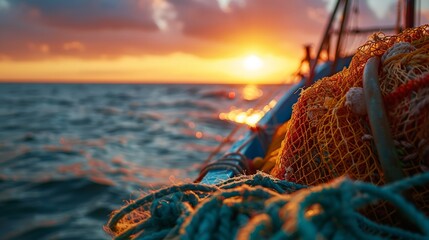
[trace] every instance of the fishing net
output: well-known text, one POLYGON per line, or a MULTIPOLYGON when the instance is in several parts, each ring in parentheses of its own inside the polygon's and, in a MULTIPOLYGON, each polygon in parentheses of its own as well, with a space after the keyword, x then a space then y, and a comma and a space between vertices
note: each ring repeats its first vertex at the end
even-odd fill
MULTIPOLYGON (((395 36, 386 36, 380 33, 374 35, 357 51, 348 68, 330 77, 322 79, 303 91, 298 101, 294 106, 290 124, 285 136, 279 156, 271 174, 279 178, 306 185, 316 185, 328 182, 335 178, 343 175, 380 185, 384 184, 383 171, 378 160, 366 111, 362 88, 363 83, 362 79, 364 66, 369 58, 376 56, 381 57, 381 67, 379 74, 381 91, 385 104, 391 131, 404 173, 408 176, 427 171, 429 166, 429 24, 416 28, 407 30, 395 36)), ((429 200, 429 187, 423 187, 411 191, 413 201, 428 214, 429 200)), ((378 206, 371 211, 377 220, 391 219, 392 211, 386 206, 378 206)))

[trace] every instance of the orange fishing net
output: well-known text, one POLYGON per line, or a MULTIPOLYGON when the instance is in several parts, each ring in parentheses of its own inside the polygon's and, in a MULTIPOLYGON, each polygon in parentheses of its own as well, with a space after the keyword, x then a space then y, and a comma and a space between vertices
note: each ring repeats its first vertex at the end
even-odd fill
MULTIPOLYGON (((381 58, 381 68, 379 74, 381 91, 384 98, 392 135, 406 176, 429 170, 429 76, 429 25, 407 30, 395 36, 386 36, 380 33, 375 34, 362 46, 358 49, 349 67, 330 77, 322 79, 303 91, 298 101, 294 106, 289 128, 286 133, 276 164, 271 172, 274 176, 301 184, 314 185, 327 182, 335 178, 346 174, 352 178, 371 182, 380 185, 384 183, 383 173, 372 138, 372 134, 365 111, 361 109, 365 103, 361 89, 363 84, 362 79, 364 66, 370 57, 377 56, 381 58)), ((413 199, 428 211, 429 199, 429 188, 414 190, 413 199)))

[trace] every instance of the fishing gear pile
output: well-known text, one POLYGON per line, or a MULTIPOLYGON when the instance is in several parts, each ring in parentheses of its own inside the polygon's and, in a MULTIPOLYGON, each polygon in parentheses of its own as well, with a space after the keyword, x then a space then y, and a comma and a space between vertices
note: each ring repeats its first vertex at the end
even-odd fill
POLYGON ((389 37, 380 33, 376 34, 358 50, 349 67, 331 77, 322 79, 303 91, 298 101, 294 106, 291 119, 277 132, 285 138, 273 140, 277 149, 267 157, 276 159, 275 165, 269 160, 260 169, 272 175, 260 172, 254 175, 236 177, 215 185, 207 185, 196 183, 176 185, 158 190, 131 202, 113 213, 104 229, 116 239, 314 239, 429 239, 429 30, 429 24, 389 37), (368 59, 375 56, 382 60, 378 74, 381 91, 396 151, 399 156, 405 178, 386 184, 383 170, 379 161, 368 118, 363 89, 363 71, 368 59), (401 225, 394 219, 402 219, 401 225))
MULTIPOLYGON (((385 183, 383 170, 379 161, 368 119, 363 90, 363 70, 368 59, 375 56, 381 59, 379 74, 380 87, 389 121, 389 126, 404 175, 409 176, 428 171, 429 167, 429 24, 416 28, 407 30, 395 36, 386 36, 380 33, 375 34, 362 46, 357 51, 348 68, 332 76, 320 80, 307 89, 303 91, 298 101, 294 106, 292 116, 275 165, 271 172, 274 177, 306 185, 316 185, 328 182, 340 176, 347 175, 351 178, 381 185, 385 183)), ((422 211, 429 215, 429 186, 412 190, 409 194, 422 211)), ((391 209, 381 206, 373 210, 372 214, 377 220, 395 222, 391 209)))
POLYGON ((429 183, 429 173, 418 175, 381 187, 368 183, 342 178, 330 183, 308 188, 298 184, 276 179, 267 174, 259 173, 252 176, 243 176, 231 179, 217 185, 183 184, 162 189, 134 201, 113 214, 105 229, 116 239, 137 239, 141 240, 160 239, 303 239, 429 239, 429 219, 399 194, 410 187, 429 183), (379 224, 366 218, 357 209, 378 200, 388 201, 404 213, 403 217, 417 228, 413 231, 379 224))

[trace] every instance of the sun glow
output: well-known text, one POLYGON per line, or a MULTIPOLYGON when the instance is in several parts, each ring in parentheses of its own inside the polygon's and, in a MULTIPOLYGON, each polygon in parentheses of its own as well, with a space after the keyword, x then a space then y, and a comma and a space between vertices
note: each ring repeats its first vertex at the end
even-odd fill
MULTIPOLYGON (((185 53, 176 53, 163 56, 152 55, 136 56, 125 56, 118 58, 83 59, 75 58, 54 58, 41 61, 37 60, 24 60, 20 61, 3 58, 0 52, 0 82, 52 82, 97 83, 229 83, 252 84, 263 84, 278 83, 283 80, 298 67, 298 61, 293 61, 287 57, 267 54, 259 55, 245 55, 238 53, 235 57, 215 58, 208 59, 185 53), (249 62, 249 69, 245 66, 244 62, 249 62)), ((73 44, 72 48, 77 48, 73 44)))
POLYGON ((261 58, 255 55, 248 55, 244 60, 243 64, 245 69, 251 71, 255 71, 259 70, 263 66, 263 62, 261 58))

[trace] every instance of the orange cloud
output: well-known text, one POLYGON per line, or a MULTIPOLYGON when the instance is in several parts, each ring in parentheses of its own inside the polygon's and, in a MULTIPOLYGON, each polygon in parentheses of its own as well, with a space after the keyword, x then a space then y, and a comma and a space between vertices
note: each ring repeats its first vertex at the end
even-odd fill
POLYGON ((268 49, 279 54, 290 54, 302 44, 299 25, 308 26, 307 39, 318 37, 320 30, 318 22, 304 18, 295 11, 285 14, 290 9, 301 9, 312 8, 314 4, 323 6, 323 4, 310 1, 290 1, 274 0, 268 4, 264 1, 229 0, 225 1, 178 1, 156 0, 123 1, 107 0, 89 3, 85 0, 63 1, 50 0, 42 1, 8 1, 9 9, 4 14, 0 14, 0 21, 7 24, 0 26, 0 31, 5 33, 8 37, 0 39, 0 53, 14 59, 45 59, 48 55, 35 52, 25 52, 21 46, 29 39, 40 44, 44 43, 50 46, 49 57, 75 56, 83 58, 120 57, 126 55, 159 54, 168 54, 174 52, 184 52, 204 57, 234 56, 255 47, 268 49), (72 49, 63 45, 71 40, 81 43, 84 48, 74 45, 72 49))
POLYGON ((49 44, 43 43, 39 44, 31 42, 27 44, 28 48, 30 51, 34 51, 39 52, 43 54, 48 54, 50 52, 50 48, 49 44))
POLYGON ((84 51, 85 49, 85 45, 78 41, 70 41, 72 42, 67 42, 63 44, 63 49, 67 51, 84 51))
MULTIPOLYGON (((125 1, 109 0, 97 1, 77 0, 69 1, 47 0, 0 0, 0 75, 2 79, 47 79, 55 78, 96 80, 109 79, 120 79, 123 75, 127 80, 164 81, 178 80, 219 79, 231 81, 277 81, 292 71, 304 54, 302 48, 303 44, 311 44, 316 48, 327 20, 328 8, 332 8, 332 0, 319 1, 309 0, 292 1, 278 0, 263 1, 257 0, 147 0, 125 1), (238 61, 248 54, 256 54, 267 57, 265 70, 251 75, 241 71, 238 61)), ((366 1, 360 1, 360 17, 353 18, 360 24, 370 26, 371 22, 383 25, 392 25, 393 17, 389 13, 384 19, 378 19, 366 1)), ((423 12, 421 24, 428 23, 429 19, 423 12)), ((422 9, 426 6, 422 1, 422 9)))

